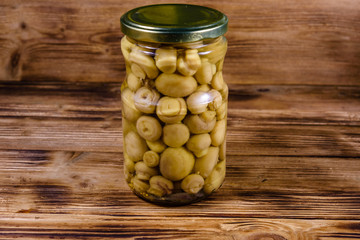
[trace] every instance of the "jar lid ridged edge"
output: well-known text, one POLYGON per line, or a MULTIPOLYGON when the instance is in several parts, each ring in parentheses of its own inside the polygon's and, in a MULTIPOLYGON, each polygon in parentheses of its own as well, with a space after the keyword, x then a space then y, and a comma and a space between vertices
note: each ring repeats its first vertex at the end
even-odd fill
POLYGON ((228 19, 226 15, 217 10, 203 6, 186 4, 157 4, 155 5, 149 5, 135 8, 122 15, 120 19, 122 32, 126 35, 136 40, 154 42, 174 43, 185 42, 192 42, 210 38, 215 38, 225 34, 228 28, 228 19))

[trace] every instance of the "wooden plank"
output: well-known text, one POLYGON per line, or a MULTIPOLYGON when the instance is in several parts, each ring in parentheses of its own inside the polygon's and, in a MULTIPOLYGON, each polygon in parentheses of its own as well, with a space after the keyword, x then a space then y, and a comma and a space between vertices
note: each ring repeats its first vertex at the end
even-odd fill
MULTIPOLYGON (((356 86, 313 86, 299 85, 295 86, 289 85, 248 85, 230 84, 229 109, 229 115, 231 119, 237 118, 242 121, 255 121, 256 117, 263 118, 274 123, 293 124, 301 123, 306 124, 338 125, 359 126, 360 98, 360 88, 356 86)), ((17 83, 5 82, 0 85, 0 117, 34 117, 63 118, 106 118, 119 117, 121 109, 120 94, 121 83, 81 83, 51 82, 27 82, 17 83)))
POLYGON ((20 62, 20 53, 22 49, 22 45, 18 38, 14 36, 16 33, 19 27, 18 25, 20 21, 19 16, 20 16, 19 11, 16 6, 20 3, 18 1, 3 0, 0 4, 0 68, 0 80, 20 80, 22 73, 22 61, 20 62))
MULTIPOLYGON (((231 1, 183 1, 189 3, 205 5, 219 9, 229 16, 230 24, 228 33, 229 47, 224 72, 228 83, 249 84, 267 84, 360 85, 360 60, 359 56, 360 42, 360 28, 358 22, 358 11, 360 4, 357 0, 328 1, 322 0, 317 1, 303 0, 296 3, 289 1, 231 1)), ((121 1, 107 0, 78 2, 73 0, 68 0, 60 2, 51 0, 45 1, 30 0, 32 1, 5 1, 2 6, 4 23, 0 25, 0 57, 0 80, 32 80, 36 81, 45 80, 102 82, 118 82, 124 78, 125 70, 119 44, 122 35, 119 26, 119 17, 127 10, 140 5, 166 2, 170 1, 121 1)))
POLYGON ((318 85, 329 84, 339 84, 344 85, 359 84, 359 60, 356 53, 359 49, 359 29, 357 9, 360 7, 359 2, 353 1, 299 1, 295 3, 291 1, 253 1, 245 2, 233 1, 231 7, 224 6, 233 20, 233 25, 230 25, 230 50, 227 56, 227 66, 237 67, 236 72, 227 71, 232 75, 227 79, 236 79, 240 82, 250 84, 255 83, 282 84, 314 84, 318 85), (352 59, 348 63, 347 59, 352 59))
MULTIPOLYGON (((265 119, 260 119, 258 124, 249 124, 243 123, 239 120, 228 120, 228 136, 227 138, 228 146, 232 154, 245 155, 288 155, 311 156, 347 156, 356 157, 360 156, 360 127, 348 126, 315 126, 309 126, 286 124, 278 125, 268 124, 265 119)), ((0 149, 33 149, 79 151, 101 151, 120 152, 122 147, 122 140, 121 121, 119 118, 104 120, 41 119, 25 118, 4 118, 0 120, 0 149)))
POLYGON ((319 220, 283 220, 275 219, 228 218, 186 217, 172 217, 168 218, 156 217, 137 217, 126 219, 114 216, 103 217, 84 215, 77 215, 73 217, 61 215, 22 214, 21 220, 8 218, 6 223, 6 227, 1 228, 0 239, 79 239, 183 239, 199 239, 204 240, 208 239, 241 240, 269 239, 278 240, 290 240, 295 239, 299 240, 316 239, 322 240, 345 239, 355 239, 359 238, 359 221, 348 221, 347 225, 341 221, 319 220), (31 223, 32 218, 37 218, 38 228, 33 228, 31 223))
MULTIPOLYGON (((360 109, 359 103, 360 99, 360 91, 359 87, 341 86, 327 86, 291 85, 250 85, 230 84, 229 87, 230 91, 229 102, 230 108, 241 110, 282 110, 287 111, 292 110, 304 113, 313 111, 314 112, 322 112, 320 113, 331 112, 358 113, 360 109)), ((347 117, 344 114, 344 121, 347 117)))
MULTIPOLYGON (((305 86, 272 86, 262 85, 251 86, 231 85, 229 108, 228 135, 229 153, 240 155, 288 155, 311 156, 347 156, 358 157, 360 153, 360 120, 359 87, 305 86)), ((120 84, 82 83, 54 83, 16 83, 0 85, 0 149, 15 149, 85 151, 120 152, 122 146, 120 92, 120 84)))
POLYGON ((250 125, 245 124, 240 121, 228 122, 228 136, 227 141, 229 150, 239 155, 271 155, 326 156, 349 156, 356 157, 360 156, 360 127, 316 126, 308 126, 286 125, 276 126, 269 124, 265 121, 260 120, 258 124, 255 123, 250 125))
POLYGON ((77 150, 84 151, 88 149, 93 149, 94 151, 113 152, 119 152, 122 147, 121 123, 121 119, 97 120, 83 120, 61 119, 56 120, 52 119, 16 118, 2 118, 0 121, 0 148, 5 149, 30 149, 35 150, 39 149, 50 150, 66 150, 73 151, 77 150))
POLYGON ((124 180, 121 154, 115 153, 1 150, 0 155, 2 166, 0 170, 0 239, 36 239, 49 238, 82 239, 122 238, 201 239, 211 239, 215 236, 221 239, 234 239, 245 240, 266 238, 273 239, 323 239, 356 238, 360 237, 360 211, 358 207, 360 200, 359 189, 360 183, 358 158, 250 157, 228 156, 227 178, 220 191, 203 201, 192 205, 175 208, 164 208, 144 202, 131 193, 124 180))
MULTIPOLYGON (((284 124, 276 126, 260 119, 258 124, 249 124, 243 123, 239 120, 228 121, 228 134, 227 141, 230 154, 245 155, 274 155, 278 156, 282 155, 315 156, 347 156, 356 157, 360 156, 360 127, 348 126, 316 126, 290 125, 284 124)), ((119 152, 122 150, 122 140, 121 119, 97 120, 47 119, 19 118, 2 118, 0 121, 0 149, 30 149, 35 150, 39 149, 50 150, 119 152)))
POLYGON ((132 194, 124 179, 123 172, 123 156, 119 153, 83 152, 14 150, 1 150, 0 154, 2 166, 0 170, 0 185, 1 199, 0 214, 5 215, 12 215, 16 213, 63 214, 127 215, 133 217, 144 215, 151 217, 178 215, 190 217, 221 217, 232 218, 236 217, 271 218, 278 216, 291 219, 328 219, 337 220, 346 219, 359 220, 360 183, 358 158, 312 157, 280 157, 240 156, 228 155, 227 162, 227 178, 220 191, 206 200, 187 207, 181 207, 177 210, 159 207, 142 201, 132 194))
POLYGON ((121 114, 120 90, 121 86, 119 83, 112 84, 110 83, 82 83, 36 82, 25 82, 19 83, 15 82, 7 82, 0 85, 0 117, 32 117, 39 118, 90 119, 107 119, 109 120, 118 118, 121 114))

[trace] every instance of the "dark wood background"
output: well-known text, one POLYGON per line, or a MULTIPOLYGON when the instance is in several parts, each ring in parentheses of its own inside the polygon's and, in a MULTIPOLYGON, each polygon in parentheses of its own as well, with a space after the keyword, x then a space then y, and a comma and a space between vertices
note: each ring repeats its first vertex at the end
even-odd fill
POLYGON ((227 178, 220 191, 204 201, 188 206, 173 208, 160 207, 144 202, 133 195, 125 183, 123 173, 120 89, 125 70, 119 44, 121 37, 119 18, 125 11, 141 5, 177 1, 84 0, 0 0, 0 239, 96 239, 113 238, 142 239, 176 239, 309 240, 360 239, 360 0, 275 0, 182 1, 212 7, 226 13, 230 20, 228 37, 229 47, 224 69, 224 76, 230 87, 228 130, 227 178))

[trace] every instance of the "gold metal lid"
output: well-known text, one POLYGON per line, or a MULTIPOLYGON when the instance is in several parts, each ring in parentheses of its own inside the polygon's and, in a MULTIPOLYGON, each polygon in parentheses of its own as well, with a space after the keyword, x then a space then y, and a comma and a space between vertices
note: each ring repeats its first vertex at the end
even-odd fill
POLYGON ((157 5, 149 5, 133 9, 124 14, 120 19, 122 32, 131 38, 141 41, 168 43, 194 42, 199 40, 218 37, 222 35, 227 31, 228 19, 224 14, 214 9, 202 6, 185 4, 159 4, 157 5))

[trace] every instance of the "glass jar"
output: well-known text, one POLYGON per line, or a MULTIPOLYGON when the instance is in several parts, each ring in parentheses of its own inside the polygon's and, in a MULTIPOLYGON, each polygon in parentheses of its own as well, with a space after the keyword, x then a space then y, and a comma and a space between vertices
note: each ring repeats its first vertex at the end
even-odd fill
POLYGON ((227 47, 227 40, 223 35, 227 30, 227 17, 219 11, 202 6, 181 4, 160 4, 141 7, 129 11, 121 17, 122 32, 126 35, 121 39, 121 48, 126 66, 126 77, 121 88, 124 165, 125 179, 135 194, 146 201, 163 205, 184 205, 198 201, 208 196, 221 186, 225 178, 227 105, 228 99, 228 87, 223 78, 222 70, 227 47))

